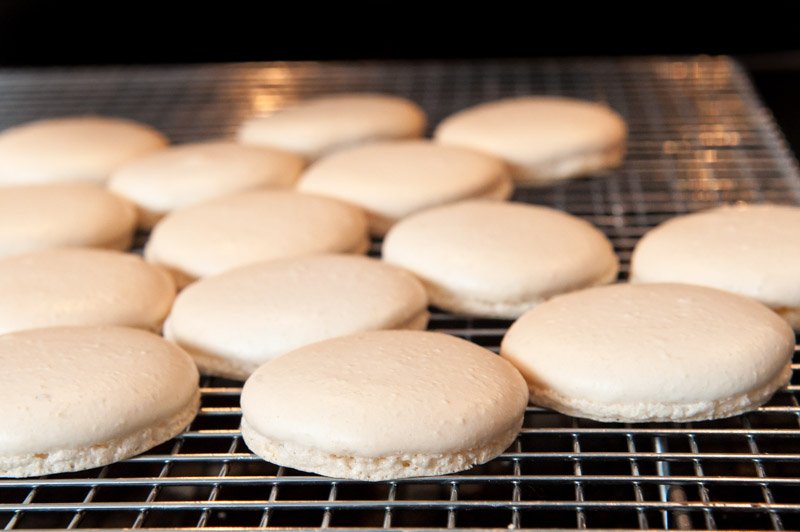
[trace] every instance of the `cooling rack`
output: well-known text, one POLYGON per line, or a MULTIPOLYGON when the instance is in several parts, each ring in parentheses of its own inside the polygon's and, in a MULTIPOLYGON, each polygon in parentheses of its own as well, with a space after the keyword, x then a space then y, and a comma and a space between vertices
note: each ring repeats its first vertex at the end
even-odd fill
MULTIPOLYGON (((249 453, 239 435, 239 382, 204 378, 202 410, 187 432, 139 457, 86 472, 20 480, 0 480, 0 528, 351 527, 388 528, 563 528, 800 529, 800 386, 797 363, 792 384, 754 412, 723 421, 675 424, 601 424, 530 407, 519 439, 499 458, 466 472, 449 476, 374 483, 327 479, 266 463, 249 453)), ((624 167, 601 176, 538 189, 520 188, 515 199, 557 207, 591 221, 609 235, 624 264, 619 278, 625 279, 632 246, 647 229, 671 216, 730 202, 800 203, 799 171, 768 111, 761 104, 742 69, 729 58, 685 58, 315 64, 297 63, 21 70, 0 70, 0 127, 49 116, 87 112, 123 116, 151 123, 179 142, 231 135, 240 120, 316 94, 356 90, 380 91, 408 96, 427 109, 433 125, 451 112, 482 101, 523 94, 558 94, 605 101, 625 116, 630 126, 629 153, 624 167)), ((496 351, 509 321, 466 318, 434 311, 430 328, 464 337, 496 351)), ((375 241, 371 253, 380 253, 380 242, 375 241)))

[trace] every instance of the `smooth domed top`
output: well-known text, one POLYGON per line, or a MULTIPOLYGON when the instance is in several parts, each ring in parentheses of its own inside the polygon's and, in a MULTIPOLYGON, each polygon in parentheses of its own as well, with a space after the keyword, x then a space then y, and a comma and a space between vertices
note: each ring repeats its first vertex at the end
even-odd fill
POLYGON ((25 331, 0 336, 0 360, 3 368, 0 378, 0 455, 38 453, 100 445, 145 429, 176 414, 187 406, 197 393, 199 375, 191 358, 178 347, 149 332, 121 327, 58 327, 25 331))
POLYGON ((516 165, 528 166, 568 156, 605 149, 623 142, 628 132, 624 120, 615 112, 605 105, 576 99, 547 96, 527 96, 484 103, 458 112, 445 119, 437 128, 434 135, 437 141, 447 144, 463 146, 483 150, 501 157, 516 165))
POLYGON ((498 187, 503 187, 502 198, 510 196, 513 188, 508 170, 501 160, 469 149, 445 146, 422 140, 373 143, 340 151, 313 164, 303 175, 298 185, 299 190, 331 196, 359 205, 369 212, 392 220, 399 219, 421 209, 463 199, 494 194, 498 187))
POLYGON ((683 404, 718 401, 757 390, 781 375, 791 360, 794 347, 794 335, 790 327, 776 314, 761 304, 741 296, 705 287, 676 284, 619 284, 585 290, 557 297, 531 310, 512 325, 502 342, 501 354, 519 369, 533 387, 575 400, 583 399, 594 403, 635 406, 644 403, 683 404))
POLYGON ((411 274, 374 259, 349 255, 319 255, 261 263, 237 269, 198 281, 182 292, 176 301, 165 327, 165 336, 192 351, 200 351, 260 364, 298 347, 321 340, 367 330, 403 328, 426 312, 427 300, 424 288, 411 274))
POLYGON ((383 256, 388 262, 402 266, 430 281, 446 286, 461 296, 486 301, 520 302, 546 299, 552 295, 602 282, 607 282, 617 274, 618 262, 611 244, 603 234, 589 223, 571 215, 549 208, 525 204, 474 200, 430 209, 402 220, 391 229, 383 244, 383 256))
POLYGON ((175 286, 168 273, 132 254, 103 250, 69 248, 43 251, 11 257, 0 260, 0 334, 25 329, 65 325, 120 325, 158 330, 170 309, 175 293, 175 286))
POLYGON ((269 190, 258 190, 225 197, 174 211, 156 225, 145 248, 145 258, 192 277, 203 277, 257 262, 317 253, 364 253, 368 246, 366 218, 361 210, 333 199, 289 191, 269 190))
POLYGON ((253 118, 245 122, 239 129, 238 138, 241 143, 276 147, 297 153, 310 160, 316 159, 336 149, 369 141, 420 137, 426 128, 426 116, 420 107, 406 99, 385 94, 353 93, 319 97, 303 101, 267 116, 253 118))
POLYGON ((147 210, 161 214, 206 200, 254 188, 269 186, 284 187, 291 186, 304 166, 302 158, 284 151, 262 147, 246 146, 230 142, 216 141, 181 145, 162 150, 136 160, 113 173, 109 181, 109 188, 147 210))
POLYGON ((168 145, 168 141, 161 133, 146 125, 127 119, 92 116, 79 116, 50 119, 22 124, 0 132, 0 185, 27 184, 70 181, 103 183, 114 170, 136 158, 168 145))
POLYGON ((319 342, 277 358, 260 367, 245 384, 241 397, 243 415, 248 425, 264 437, 336 454, 354 454, 364 457, 377 457, 402 453, 446 453, 476 448, 513 429, 523 414, 529 396, 525 382, 512 366, 486 349, 461 339, 437 333, 416 331, 374 331, 319 342))
POLYGON ((130 203, 98 186, 84 183, 61 183, 43 185, 0 187, 0 257, 49 248, 70 246, 126 249, 130 246, 136 222, 136 210, 130 203))
POLYGON ((714 287, 751 297, 774 307, 800 307, 800 208, 793 206, 763 205, 724 207, 670 219, 649 232, 639 241, 632 256, 631 277, 634 282, 680 282, 714 287))

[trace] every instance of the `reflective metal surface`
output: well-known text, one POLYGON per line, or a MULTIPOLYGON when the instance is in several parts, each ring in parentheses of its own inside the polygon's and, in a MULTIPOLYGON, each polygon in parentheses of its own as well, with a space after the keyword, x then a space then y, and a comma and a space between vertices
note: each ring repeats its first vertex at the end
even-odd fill
MULTIPOLYGON (((332 480, 271 465, 250 454, 239 436, 238 383, 216 379, 203 380, 203 408, 188 432, 140 457, 92 471, 37 479, 0 480, 0 525, 9 528, 52 527, 290 527, 561 528, 800 529, 800 382, 796 375, 791 386, 757 411, 731 419, 701 423, 622 425, 575 419, 538 408, 529 408, 523 431, 513 446, 498 459, 462 474, 379 483, 332 480)), ((624 262, 620 278, 626 278, 631 249, 646 230, 671 216, 734 201, 800 203, 800 176, 777 129, 738 66, 726 58, 666 59, 656 60, 609 60, 328 64, 257 64, 146 68, 0 71, 0 128, 40 117, 79 113, 116 114, 152 123, 178 142, 230 135, 242 119, 314 94, 356 90, 383 91, 409 96, 428 110, 433 124, 451 112, 482 101, 532 93, 559 94, 606 101, 626 117, 630 126, 629 153, 624 167, 607 175, 541 188, 519 189, 515 199, 557 207, 587 219, 607 233, 624 262)), ((510 321, 465 318, 434 311, 430 328, 464 337, 495 350, 510 321)), ((379 254, 380 242, 373 243, 372 254, 379 254)))

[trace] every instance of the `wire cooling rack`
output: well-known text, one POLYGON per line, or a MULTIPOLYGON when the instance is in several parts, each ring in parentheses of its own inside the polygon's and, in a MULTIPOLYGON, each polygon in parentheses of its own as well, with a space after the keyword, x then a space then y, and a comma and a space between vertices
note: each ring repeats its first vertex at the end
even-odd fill
MULTIPOLYGON (((24 480, 0 480, 0 528, 196 527, 557 528, 800 529, 800 383, 797 370, 791 385, 765 406, 749 414, 714 422, 671 424, 602 424, 529 407, 521 436, 502 457, 463 473, 441 477, 372 483, 327 479, 267 463, 249 453, 238 432, 240 382, 204 378, 202 410, 187 432, 141 456, 96 470, 24 480)), ((605 175, 539 189, 519 189, 515 199, 557 207, 593 222, 610 236, 624 264, 619 278, 625 279, 632 246, 647 229, 671 216, 734 201, 800 203, 800 176, 783 140, 739 66, 727 58, 417 63, 281 64, 16 70, 0 72, 0 127, 49 116, 88 112, 124 116, 151 123, 179 142, 229 135, 241 120, 315 94, 354 90, 380 91, 410 96, 430 113, 432 125, 451 112, 482 101, 532 93, 561 94, 606 102, 625 116, 630 126, 629 154, 623 168, 605 175)), ((461 318, 434 311, 430 328, 464 337, 496 351, 510 321, 461 318)), ((372 254, 379 254, 380 242, 374 242, 372 254)))

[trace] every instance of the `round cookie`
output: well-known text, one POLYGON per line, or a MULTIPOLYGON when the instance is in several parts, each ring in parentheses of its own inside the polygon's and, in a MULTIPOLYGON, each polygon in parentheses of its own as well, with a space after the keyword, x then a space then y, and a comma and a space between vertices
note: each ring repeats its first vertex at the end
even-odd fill
POLYGON ((328 96, 305 100, 267 116, 253 118, 243 123, 238 132, 238 139, 241 143, 274 147, 296 153, 309 160, 313 160, 333 151, 352 145, 379 140, 400 139, 420 137, 424 132, 427 120, 424 111, 414 103, 404 98, 384 94, 354 93, 328 96))
POLYGON ((164 336, 191 353, 202 373, 233 378, 246 378, 261 365, 271 359, 308 344, 334 337, 375 329, 424 329, 428 318, 426 293, 418 280, 408 273, 375 259, 350 255, 317 255, 255 264, 203 279, 186 288, 177 299, 164 328, 164 336))
POLYGON ((796 329, 800 328, 800 208, 792 206, 764 205, 724 207, 670 219, 645 234, 635 247, 631 261, 631 282, 677 282, 707 286, 748 296, 765 304, 780 314, 796 329))
POLYGON ((549 208, 524 204, 474 200, 431 209, 411 216, 396 224, 388 233, 383 244, 383 259, 415 273, 426 286, 431 304, 450 311, 469 315, 506 318, 515 318, 554 295, 612 281, 616 278, 619 262, 608 239, 591 224, 571 215, 549 208))
POLYGON ((172 210, 215 198, 251 189, 271 186, 278 187, 290 187, 299 175, 304 165, 302 158, 287 152, 261 147, 245 146, 231 142, 216 141, 182 145, 159 151, 134 161, 114 172, 109 180, 109 188, 137 205, 139 209, 139 225, 150 229, 159 219, 172 210))
POLYGON ((218 199, 174 211, 156 225, 145 248, 145 258, 166 267, 174 276, 180 288, 196 279, 257 262, 318 253, 365 253, 369 245, 366 218, 361 210, 333 199, 289 191, 271 190, 256 190, 218 199))
POLYGON ((371 233, 382 236, 397 221, 419 210, 468 198, 507 199, 513 193, 513 187, 506 165, 499 159, 468 149, 438 145, 424 140, 374 143, 340 151, 325 158, 310 167, 303 175, 298 185, 299 190, 334 197, 362 207, 368 215, 371 233))
POLYGON ((260 367, 245 383, 241 397, 243 438, 250 449, 272 463, 329 476, 365 480, 382 480, 452 473, 492 459, 509 447, 521 428, 528 396, 524 380, 510 364, 484 348, 458 338, 437 333, 416 331, 374 331, 318 342, 275 359, 260 367))
POLYGON ((0 477, 28 477, 90 469, 125 459, 145 451, 179 434, 193 420, 199 405, 198 373, 190 357, 176 346, 149 332, 122 327, 55 327, 18 332, 0 336, 0 360, 4 364, 0 376, 0 434, 0 477))
POLYGON ((136 209, 125 200, 96 185, 80 183, 58 183, 57 184, 5 187, 0 187, 0 257, 56 247, 93 247, 123 250, 130 248, 136 223, 136 209))
POLYGON ((511 167, 515 180, 526 183, 541 184, 585 175, 621 164, 625 151, 627 128, 623 119, 607 106, 587 101, 558 97, 529 96, 494 101, 463 110, 445 119, 437 128, 434 135, 438 142, 481 150, 504 159, 511 167))
POLYGON ((528 382, 532 402, 568 414, 602 421, 625 422, 679 422, 720 418, 736 415, 763 404, 790 379, 794 339, 793 331, 780 317, 759 303, 735 294, 704 287, 678 284, 617 284, 560 296, 528 312, 512 325, 502 342, 501 354, 519 369, 528 382))
POLYGON ((158 267, 145 262, 136 255, 113 251, 71 248, 42 251, 0 259, 0 334, 26 329, 54 326, 79 325, 117 325, 141 328, 158 332, 171 307, 175 294, 175 286, 170 276, 158 267))
POLYGON ((27 123, 7 129, 0 134, 0 186, 10 185, 73 181, 103 183, 114 170, 138 157, 166 146, 168 142, 164 136, 149 126, 127 119, 90 116, 78 116, 43 120, 27 123))

